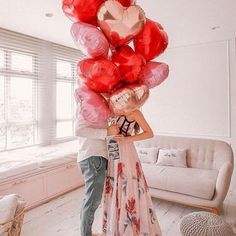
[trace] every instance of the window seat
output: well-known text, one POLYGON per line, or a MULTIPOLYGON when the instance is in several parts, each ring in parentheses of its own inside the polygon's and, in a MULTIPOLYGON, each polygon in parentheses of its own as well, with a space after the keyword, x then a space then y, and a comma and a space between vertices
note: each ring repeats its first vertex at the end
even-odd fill
POLYGON ((53 198, 83 185, 83 179, 80 170, 77 165, 77 141, 69 141, 71 142, 62 143, 54 145, 50 145, 41 147, 36 147, 0 153, 0 195, 15 193, 20 195, 27 201, 27 208, 31 208, 36 206, 53 198))

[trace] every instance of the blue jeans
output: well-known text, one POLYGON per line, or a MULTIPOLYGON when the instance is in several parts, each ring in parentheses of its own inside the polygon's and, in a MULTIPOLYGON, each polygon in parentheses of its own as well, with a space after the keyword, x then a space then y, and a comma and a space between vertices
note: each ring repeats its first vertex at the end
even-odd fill
POLYGON ((105 179, 105 176, 107 161, 106 159, 100 156, 92 156, 90 157, 80 162, 79 162, 82 173, 84 177, 85 183, 85 190, 82 207, 81 208, 80 216, 81 226, 80 225, 81 232, 81 236, 91 236, 92 234, 92 226, 94 219, 94 215, 96 210, 100 204, 101 202, 103 191, 105 179))

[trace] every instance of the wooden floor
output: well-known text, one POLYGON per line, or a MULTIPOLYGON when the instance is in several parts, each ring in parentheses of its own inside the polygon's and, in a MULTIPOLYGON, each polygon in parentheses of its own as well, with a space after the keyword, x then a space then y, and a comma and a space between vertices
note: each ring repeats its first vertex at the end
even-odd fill
MULTIPOLYGON (((34 209, 26 213, 22 232, 22 236, 80 236, 79 229, 80 224, 79 219, 80 206, 82 201, 83 192, 84 188, 79 188, 78 190, 71 192, 34 209)), ((199 209, 189 207, 164 201, 153 199, 154 206, 158 217, 163 234, 163 236, 180 236, 179 227, 179 223, 182 217, 187 214, 195 211, 199 211, 199 209)), ((232 184, 225 201, 222 216, 233 228, 236 234, 236 184, 232 184)), ((94 231, 100 230, 101 226, 101 219, 102 209, 101 207, 96 211, 95 221, 93 227, 94 231)))

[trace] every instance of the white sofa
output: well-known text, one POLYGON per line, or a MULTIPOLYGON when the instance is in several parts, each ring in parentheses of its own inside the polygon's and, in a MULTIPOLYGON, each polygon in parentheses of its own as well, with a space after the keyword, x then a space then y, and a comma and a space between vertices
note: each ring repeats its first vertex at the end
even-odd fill
POLYGON ((220 209, 228 191, 233 170, 233 153, 231 147, 224 141, 205 139, 181 137, 161 136, 154 136, 154 138, 144 141, 136 143, 137 149, 140 150, 153 147, 168 149, 186 149, 187 168, 168 166, 161 166, 156 163, 142 163, 145 176, 152 196, 157 198, 197 207, 210 210, 216 214, 220 214, 220 209))

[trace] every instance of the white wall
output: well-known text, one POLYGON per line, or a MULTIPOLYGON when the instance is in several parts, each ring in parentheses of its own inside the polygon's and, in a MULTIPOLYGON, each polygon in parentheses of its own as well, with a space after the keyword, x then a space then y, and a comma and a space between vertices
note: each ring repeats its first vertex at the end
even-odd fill
POLYGON ((170 65, 170 74, 168 79, 159 86, 151 90, 151 96, 144 106, 143 111, 146 117, 156 134, 213 138, 222 139, 232 144, 236 151, 236 93, 235 70, 235 39, 223 40, 185 46, 173 47, 168 49, 157 61, 163 61, 170 65))

